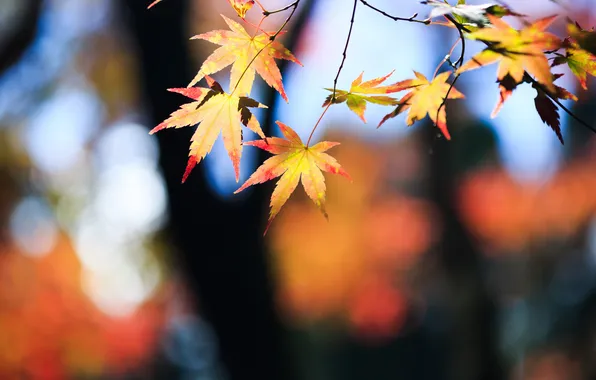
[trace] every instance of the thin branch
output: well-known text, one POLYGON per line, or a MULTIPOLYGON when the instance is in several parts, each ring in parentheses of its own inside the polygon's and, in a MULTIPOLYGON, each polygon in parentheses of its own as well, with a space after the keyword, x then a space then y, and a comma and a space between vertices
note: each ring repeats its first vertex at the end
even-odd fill
POLYGON ((264 16, 270 16, 268 15, 279 13, 291 8, 294 7, 294 9, 297 7, 300 0, 297 0, 292 3, 279 9, 272 11, 263 10, 263 12, 262 12, 264 16))
POLYGON ((335 78, 334 81, 333 91, 330 103, 334 103, 335 99, 337 83, 347 57, 347 51, 351 38, 354 23, 358 0, 354 0, 353 8, 351 17, 349 30, 342 55, 342 59, 335 78))
POLYGON ((365 0, 360 0, 361 3, 366 6, 388 18, 389 18, 395 21, 403 21, 423 24, 428 25, 432 22, 428 19, 424 20, 419 20, 415 18, 419 15, 416 13, 408 18, 399 17, 391 15, 380 9, 370 4, 365 0))

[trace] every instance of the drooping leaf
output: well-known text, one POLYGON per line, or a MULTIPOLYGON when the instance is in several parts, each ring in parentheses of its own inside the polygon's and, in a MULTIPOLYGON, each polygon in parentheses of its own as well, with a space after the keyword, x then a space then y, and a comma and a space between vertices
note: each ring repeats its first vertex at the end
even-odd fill
POLYGON ((521 83, 526 71, 547 88, 551 91, 555 91, 548 61, 544 54, 545 50, 557 49, 561 44, 560 38, 544 30, 553 22, 556 16, 549 17, 541 19, 519 31, 513 28, 502 20, 491 15, 487 15, 493 27, 485 27, 469 34, 467 38, 485 41, 489 46, 458 69, 459 73, 485 66, 492 63, 499 62, 497 78, 500 82, 508 74, 516 84, 521 83))
POLYGON ((460 24, 468 26, 482 27, 489 24, 491 22, 486 15, 491 15, 497 17, 501 17, 511 15, 524 16, 514 12, 508 8, 500 4, 490 3, 475 5, 469 5, 461 0, 454 6, 442 1, 436 0, 429 0, 427 1, 422 1, 422 3, 433 7, 429 15, 429 20, 441 16, 451 14, 460 24))
POLYGON ((351 180, 348 174, 333 157, 325 153, 329 149, 340 144, 335 142, 320 142, 311 147, 305 146, 300 138, 293 129, 278 121, 276 122, 285 138, 271 137, 261 140, 248 142, 244 144, 258 147, 275 155, 264 162, 235 193, 238 193, 250 186, 268 181, 281 176, 273 192, 270 204, 271 208, 266 233, 272 221, 279 212, 301 180, 306 193, 320 210, 326 218, 325 201, 326 187, 322 171, 339 174, 351 180))
MULTIPOLYGON (((547 124, 556 134, 562 144, 564 144, 564 142, 560 127, 560 117, 558 112, 558 108, 554 101, 550 98, 541 90, 535 87, 537 91, 537 95, 534 100, 536 109, 543 122, 547 124)), ((577 97, 561 87, 555 85, 556 92, 551 95, 559 99, 569 99, 577 101, 577 97)), ((563 74, 558 74, 554 76, 553 80, 557 79, 563 74)))
POLYGON ((397 108, 392 112, 385 116, 380 123, 379 127, 389 119, 394 117, 406 111, 409 111, 405 122, 409 126, 415 122, 424 118, 427 114, 447 139, 451 139, 446 122, 446 112, 444 102, 446 95, 448 99, 464 98, 463 94, 446 82, 452 72, 443 72, 430 81, 422 74, 415 71, 415 79, 411 79, 407 88, 411 90, 399 100, 397 108))
POLYGON ((188 86, 192 86, 201 80, 205 75, 209 75, 219 71, 231 64, 230 92, 241 96, 250 94, 255 77, 255 72, 259 74, 265 81, 269 85, 276 89, 287 102, 288 100, 282 82, 281 73, 274 59, 285 59, 302 65, 293 55, 290 51, 277 41, 271 41, 269 35, 261 33, 253 37, 238 23, 222 15, 231 30, 217 30, 195 36, 191 39, 202 39, 220 45, 204 62, 196 76, 188 86))
POLYGON ((566 50, 565 55, 556 52, 556 57, 554 58, 552 66, 557 66, 563 64, 567 64, 570 70, 578 79, 582 88, 587 91, 587 75, 596 76, 596 55, 593 54, 581 48, 575 40, 571 38, 564 39, 563 45, 566 50))
POLYGON ((170 89, 170 91, 179 93, 193 99, 195 101, 182 105, 179 110, 172 113, 170 117, 155 127, 150 133, 152 134, 167 128, 179 128, 200 123, 191 139, 191 143, 188 163, 182 182, 185 182, 193 168, 210 152, 215 141, 221 132, 223 139, 224 145, 233 164, 237 182, 239 178, 239 167, 242 150, 242 137, 241 124, 245 125, 261 137, 265 137, 256 118, 247 108, 252 107, 267 108, 255 100, 247 97, 241 97, 223 92, 220 85, 209 77, 206 77, 210 88, 180 88, 170 89))
POLYGON ((337 89, 335 93, 335 99, 333 99, 333 89, 325 88, 332 93, 326 99, 323 105, 324 108, 331 103, 336 104, 346 102, 348 108, 354 112, 362 121, 366 123, 364 114, 368 103, 372 103, 382 105, 397 105, 397 99, 381 94, 386 94, 398 92, 408 88, 410 81, 400 82, 391 85, 381 86, 393 73, 393 71, 385 76, 363 82, 363 73, 356 79, 352 83, 349 91, 341 90, 337 89))
POLYGON ((245 17, 247 12, 252 8, 256 1, 252 0, 227 0, 237 13, 240 18, 244 19, 245 17))

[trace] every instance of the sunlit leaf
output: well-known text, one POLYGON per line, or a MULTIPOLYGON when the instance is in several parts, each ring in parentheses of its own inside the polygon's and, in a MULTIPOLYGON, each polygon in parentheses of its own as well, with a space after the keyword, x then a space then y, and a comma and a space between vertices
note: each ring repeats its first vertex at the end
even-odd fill
POLYGON ((577 77, 583 89, 587 90, 587 75, 596 76, 596 55, 593 54, 581 48, 575 40, 571 38, 568 38, 564 40, 563 44, 566 49, 565 56, 557 52, 552 65, 554 67, 563 64, 567 64, 572 73, 577 77))
POLYGON ((221 132, 224 145, 233 164, 237 182, 239 178, 239 168, 242 151, 242 137, 241 124, 244 124, 264 139, 264 135, 257 120, 247 108, 252 107, 266 108, 267 107, 250 98, 227 94, 222 90, 220 85, 209 77, 206 77, 210 88, 196 88, 170 89, 170 91, 180 93, 194 100, 190 103, 184 104, 166 120, 154 128, 150 133, 154 133, 167 128, 179 128, 200 123, 192 137, 187 167, 182 180, 184 182, 192 170, 211 150, 215 141, 221 132))
POLYGON ((554 20, 555 16, 541 19, 519 31, 513 28, 499 18, 487 15, 493 27, 486 27, 469 34, 468 38, 485 41, 490 45, 458 69, 458 73, 474 69, 493 63, 499 62, 497 74, 497 80, 502 81, 508 74, 516 84, 521 83, 526 71, 547 88, 551 91, 555 91, 548 61, 543 50, 557 49, 561 44, 560 39, 554 35, 544 31, 554 20))
POLYGON ((269 85, 278 91, 287 102, 288 100, 282 82, 281 73, 274 59, 285 59, 302 65, 290 51, 277 41, 271 41, 269 35, 262 33, 252 36, 238 23, 222 15, 231 30, 216 30, 192 37, 192 39, 202 39, 220 45, 203 63, 198 73, 188 86, 192 86, 201 80, 204 76, 215 73, 232 64, 230 83, 230 93, 241 96, 250 94, 255 77, 255 72, 259 74, 265 81, 269 85))
MULTIPOLYGON (((354 112, 362 121, 366 123, 364 114, 368 103, 372 103, 380 105, 397 105, 397 99, 381 94, 388 94, 398 92, 406 89, 410 81, 396 83, 391 85, 381 86, 393 73, 393 71, 385 76, 363 82, 363 73, 356 79, 352 83, 349 91, 336 89, 335 94, 335 100, 332 93, 324 101, 323 108, 331 103, 336 104, 346 102, 348 108, 354 112)), ((334 89, 326 88, 327 91, 333 92, 334 89)))
POLYGON ((285 138, 271 137, 261 140, 248 142, 244 144, 258 147, 275 155, 266 160, 235 193, 240 192, 250 186, 268 181, 281 176, 273 192, 270 203, 271 207, 269 221, 265 233, 273 220, 301 181, 306 193, 326 217, 325 204, 326 185, 322 171, 338 174, 350 179, 348 174, 333 157, 325 153, 329 149, 340 144, 335 142, 320 142, 310 147, 305 145, 293 129, 278 121, 276 122, 285 138))
POLYGON ((245 17, 247 12, 252 8, 256 1, 252 0, 227 0, 237 13, 239 17, 244 18, 245 17))
POLYGON ((446 82, 452 72, 443 72, 430 81, 422 74, 415 71, 415 79, 410 80, 407 88, 411 90, 399 100, 397 108, 391 113, 385 116, 379 125, 379 127, 389 119, 394 117, 408 110, 406 121, 408 126, 419 120, 423 119, 427 114, 447 139, 451 139, 446 122, 446 107, 443 105, 445 98, 452 99, 464 98, 463 94, 446 82))

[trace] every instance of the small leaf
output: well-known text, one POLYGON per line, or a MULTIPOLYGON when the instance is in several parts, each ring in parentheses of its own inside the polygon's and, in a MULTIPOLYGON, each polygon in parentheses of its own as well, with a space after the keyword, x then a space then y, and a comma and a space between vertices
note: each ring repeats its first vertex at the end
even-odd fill
POLYGON ((247 12, 252 8, 256 1, 252 0, 227 0, 237 13, 240 18, 244 19, 245 17, 247 12))
POLYGON ((408 88, 410 81, 400 82, 385 86, 381 86, 393 73, 393 71, 387 75, 364 82, 363 81, 363 73, 356 79, 352 83, 349 91, 340 90, 336 90, 334 100, 333 97, 333 89, 326 88, 326 90, 332 92, 326 99, 323 105, 324 108, 331 103, 336 104, 346 102, 348 108, 354 112, 362 121, 366 123, 364 114, 368 103, 372 103, 380 105, 397 105, 397 99, 381 94, 388 94, 402 91, 408 88))
POLYGON ((258 147, 275 155, 264 162, 235 193, 238 193, 252 185, 263 183, 281 176, 273 192, 270 203, 271 207, 269 220, 265 232, 266 233, 273 220, 301 181, 306 193, 321 211, 326 218, 325 201, 326 187, 322 171, 339 174, 351 180, 348 174, 333 157, 325 153, 329 149, 339 144, 332 142, 321 142, 311 147, 305 146, 300 138, 293 129, 278 121, 276 122, 285 138, 271 137, 262 140, 252 141, 244 144, 258 147))
POLYGON ((427 114, 447 139, 451 139, 446 122, 446 112, 444 102, 446 96, 450 99, 464 98, 463 94, 446 82, 452 72, 444 72, 438 75, 430 82, 425 76, 414 71, 416 78, 409 81, 409 89, 412 90, 399 100, 397 108, 391 113, 385 116, 379 125, 379 127, 389 119, 394 117, 406 111, 409 111, 405 123, 409 126, 415 122, 424 118, 427 114))

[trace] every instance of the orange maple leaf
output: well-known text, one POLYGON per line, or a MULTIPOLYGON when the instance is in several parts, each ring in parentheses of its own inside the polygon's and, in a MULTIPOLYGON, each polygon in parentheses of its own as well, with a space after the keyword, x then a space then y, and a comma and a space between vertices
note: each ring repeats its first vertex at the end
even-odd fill
POLYGON ((225 93, 219 84, 210 77, 206 77, 210 88, 202 88, 198 87, 169 89, 169 91, 180 93, 195 100, 190 103, 184 104, 167 119, 149 132, 152 134, 166 128, 179 128, 200 123, 191 140, 189 159, 182 181, 184 183, 193 168, 210 152, 216 139, 221 132, 223 139, 224 145, 233 164, 237 182, 239 178, 239 168, 242 151, 242 138, 241 123, 263 138, 265 137, 256 118, 247 108, 251 107, 268 108, 255 100, 247 97, 241 97, 225 93))
POLYGON ((493 27, 485 27, 467 35, 468 38, 484 41, 489 45, 486 49, 476 55, 457 70, 457 74, 500 61, 496 78, 501 81, 508 75, 513 79, 515 84, 521 83, 526 71, 549 90, 555 92, 550 66, 546 57, 544 51, 558 48, 561 43, 559 37, 544 31, 554 20, 556 16, 549 17, 541 19, 519 31, 513 28, 504 21, 491 15, 486 15, 493 27))
POLYGON ((191 39, 202 39, 220 45, 204 62, 199 71, 188 87, 192 86, 202 79, 205 75, 209 75, 219 71, 231 64, 230 92, 245 95, 250 94, 255 77, 255 71, 264 79, 267 84, 277 90, 286 101, 288 101, 283 85, 280 71, 274 59, 285 59, 302 65, 287 48, 277 41, 271 40, 268 34, 262 33, 253 37, 238 23, 222 15, 231 30, 217 30, 195 36, 191 39))
POLYGON ((266 233, 272 221, 294 191, 301 180, 306 193, 318 207, 326 218, 328 217, 325 208, 325 197, 326 189, 324 177, 322 171, 339 174, 351 180, 348 174, 333 157, 324 152, 340 143, 323 141, 311 147, 305 145, 293 129, 278 121, 276 122, 285 138, 271 137, 261 140, 248 142, 244 144, 258 147, 275 155, 264 162, 234 194, 238 193, 250 186, 268 181, 281 176, 273 192, 270 204, 271 208, 269 220, 265 232, 266 233))
POLYGON ((406 81, 401 82, 403 89, 411 89, 411 91, 405 95, 399 100, 397 108, 392 112, 385 116, 379 124, 379 127, 389 119, 409 110, 406 120, 407 125, 410 126, 415 122, 422 119, 428 114, 430 118, 447 139, 451 139, 446 122, 445 97, 452 99, 464 98, 465 96, 446 81, 452 72, 444 72, 437 75, 431 82, 421 73, 414 71, 416 78, 406 81))
MULTIPOLYGON (((372 103, 382 105, 398 105, 397 99, 382 94, 394 93, 404 90, 404 82, 399 82, 391 85, 383 86, 379 86, 392 75, 394 71, 382 77, 363 82, 363 72, 352 83, 349 91, 335 89, 335 99, 332 99, 333 94, 329 95, 324 102, 323 108, 331 103, 336 104, 346 102, 348 108, 354 112, 362 121, 366 123, 364 114, 368 103, 372 103)), ((334 89, 326 88, 327 91, 333 92, 334 89)))

